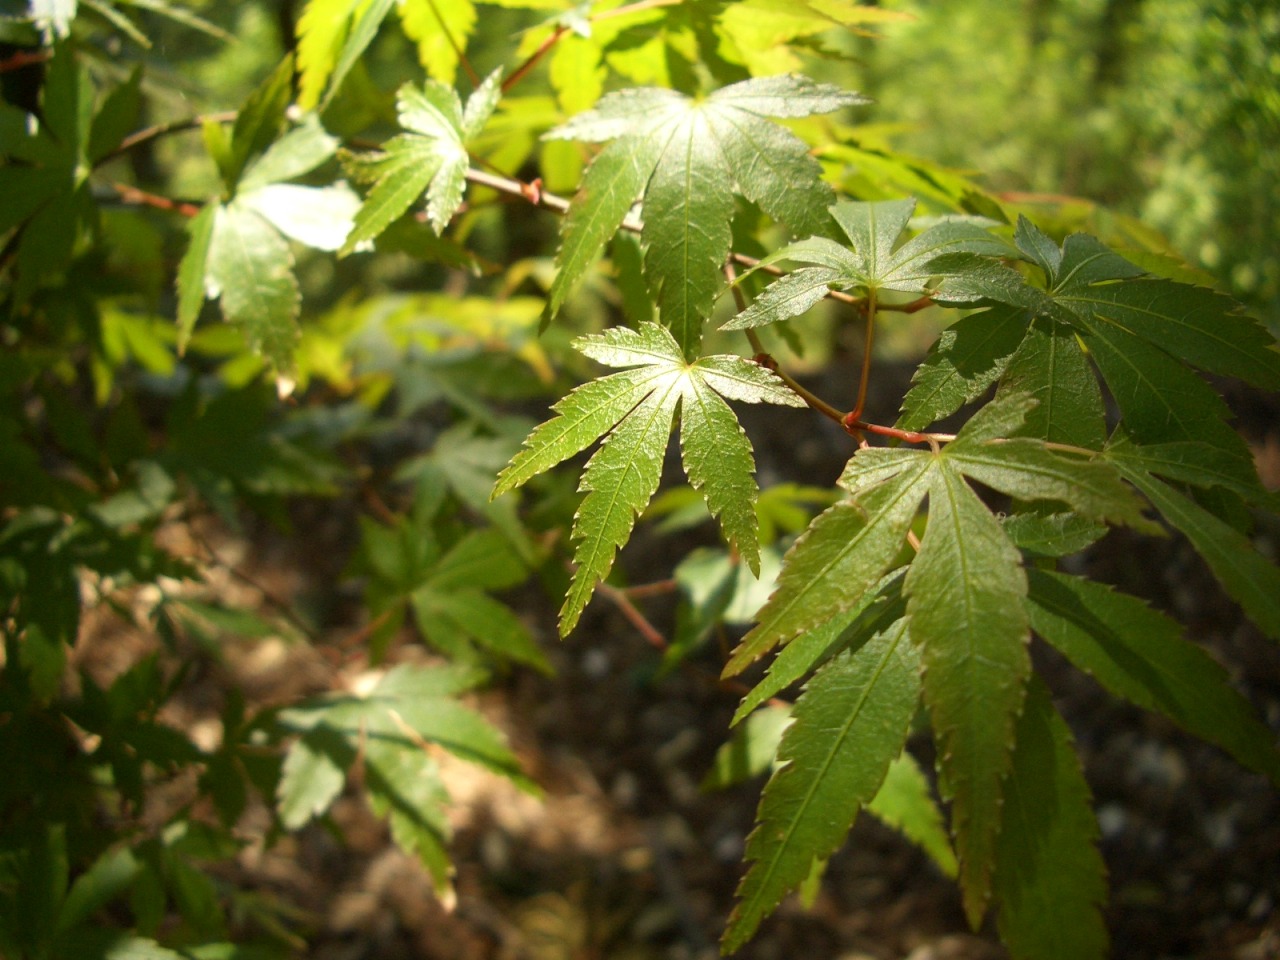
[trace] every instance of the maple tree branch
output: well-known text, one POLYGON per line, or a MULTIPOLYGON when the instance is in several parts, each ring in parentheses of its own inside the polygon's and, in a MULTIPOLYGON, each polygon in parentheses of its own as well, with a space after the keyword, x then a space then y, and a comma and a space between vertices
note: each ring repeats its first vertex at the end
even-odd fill
POLYGON ((652 596, 659 596, 671 593, 678 589, 678 583, 674 578, 622 588, 624 593, 631 599, 640 599, 652 596))
POLYGON ((34 65, 46 62, 51 58, 52 54, 48 51, 38 51, 18 50, 10 56, 0 61, 0 73, 13 72, 34 65))

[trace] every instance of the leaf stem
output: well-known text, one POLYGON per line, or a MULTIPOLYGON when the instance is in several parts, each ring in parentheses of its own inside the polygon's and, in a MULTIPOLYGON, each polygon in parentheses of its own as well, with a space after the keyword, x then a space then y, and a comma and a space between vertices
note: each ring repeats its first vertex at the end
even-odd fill
POLYGON ((524 78, 527 74, 570 28, 560 24, 536 50, 525 59, 501 84, 501 92, 505 94, 524 78))
POLYGON ((135 132, 125 137, 117 147, 98 161, 98 166, 145 142, 176 133, 199 129, 205 122, 228 123, 234 122, 237 116, 236 111, 225 111, 190 117, 180 120, 154 125, 135 132))
MULTIPOLYGON (((770 370, 782 380, 784 384, 816 411, 843 425, 843 416, 840 411, 801 385, 781 369, 776 360, 765 348, 755 329, 746 328, 745 333, 754 353, 754 361, 770 370)), ((745 296, 736 282, 736 275, 732 257, 725 264, 723 269, 730 286, 739 312, 746 310, 745 296)))
POLYGON ((477 87, 481 84, 481 79, 447 25, 437 5, 436 0, 427 0, 428 5, 446 39, 473 86, 477 87))
POLYGON ((187 218, 194 218, 202 210, 201 205, 187 201, 176 200, 142 190, 130 185, 114 181, 108 181, 107 185, 116 192, 125 204, 150 207, 161 210, 176 212, 187 218))
POLYGON ((602 581, 597 588, 598 592, 615 605, 619 611, 644 638, 651 645, 659 650, 666 651, 668 644, 665 638, 632 602, 627 592, 602 581))
POLYGON ((863 353, 858 391, 854 408, 847 416, 848 421, 858 421, 864 409, 869 384, 876 317, 877 298, 876 291, 873 287, 868 293, 865 312, 865 331, 863 353))

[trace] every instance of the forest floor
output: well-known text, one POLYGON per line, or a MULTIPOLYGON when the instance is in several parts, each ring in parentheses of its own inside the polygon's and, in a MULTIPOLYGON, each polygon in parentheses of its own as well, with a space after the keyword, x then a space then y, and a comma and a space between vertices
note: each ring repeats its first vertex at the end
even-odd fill
MULTIPOLYGON (((267 842, 270 818, 264 805, 248 811, 239 828, 246 844, 239 858, 216 875, 275 904, 302 957, 341 960, 710 960, 731 906, 761 784, 757 781, 717 794, 698 789, 739 698, 716 682, 723 651, 711 647, 668 676, 658 677, 659 654, 607 600, 597 598, 570 640, 555 642, 553 601, 531 591, 520 608, 542 639, 556 676, 514 671, 475 697, 474 704, 507 734, 523 765, 546 794, 538 800, 461 761, 448 761, 456 900, 442 904, 421 867, 395 847, 353 788, 334 806, 330 822, 267 842)), ((1127 960, 1275 960, 1280 957, 1280 794, 1263 779, 1157 718, 1120 704, 1040 645, 1033 653, 1074 733, 1093 790, 1112 890, 1105 909, 1115 957, 1127 960)), ((748 960, 996 960, 1006 955, 991 928, 968 932, 956 889, 917 848, 865 815, 830 866, 810 910, 790 898, 739 955, 748 960)), ((1086 571, 1176 614, 1229 669, 1233 679, 1273 727, 1280 730, 1280 650, 1244 621, 1185 542, 1113 534, 1082 558, 1086 571)), ((165 532, 173 549, 206 559, 216 553, 206 588, 222 602, 278 615, 277 602, 340 611, 343 523, 307 522, 307 537, 178 525, 165 532)), ((344 642, 361 626, 336 616, 320 629, 320 643, 227 639, 217 656, 192 673, 167 718, 200 736, 215 737, 223 691, 234 683, 259 706, 350 685, 369 668, 360 646, 344 642)), ((789 452, 785 423, 748 426, 766 472, 781 464, 827 481, 849 453, 834 439, 789 452)), ((87 629, 77 652, 81 666, 109 678, 154 644, 101 619, 87 629)), ((1269 484, 1280 487, 1280 416, 1272 406, 1237 396, 1237 409, 1269 484)), ((643 531, 621 559, 631 583, 670 577, 669 545, 643 531)), ((673 600, 660 597, 642 605, 658 629, 670 628, 673 600)), ((427 656, 408 635, 391 659, 427 656)), ((1280 547, 1280 530, 1261 531, 1273 549, 1280 547)), ((926 743, 911 744, 927 763, 926 743)))

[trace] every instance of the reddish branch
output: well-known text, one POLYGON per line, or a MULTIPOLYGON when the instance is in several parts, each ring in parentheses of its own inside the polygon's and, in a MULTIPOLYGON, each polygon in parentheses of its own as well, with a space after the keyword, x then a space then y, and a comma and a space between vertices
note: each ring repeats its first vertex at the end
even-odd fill
POLYGON ((117 192, 123 202, 134 205, 147 206, 162 210, 176 212, 188 218, 195 217, 200 211, 201 207, 197 204, 185 201, 177 201, 163 196, 157 195, 123 183, 112 181, 108 185, 117 192))
POLYGON ((34 65, 48 61, 52 54, 48 51, 35 51, 19 50, 8 57, 0 61, 0 73, 13 72, 34 65))

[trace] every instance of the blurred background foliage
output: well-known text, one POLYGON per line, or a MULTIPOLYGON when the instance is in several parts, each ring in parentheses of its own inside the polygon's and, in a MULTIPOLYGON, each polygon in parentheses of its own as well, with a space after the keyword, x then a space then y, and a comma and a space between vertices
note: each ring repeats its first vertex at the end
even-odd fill
POLYGON ((880 39, 858 42, 856 74, 862 89, 877 101, 870 111, 880 134, 904 151, 983 174, 983 183, 1002 195, 1043 194, 1046 211, 1055 207, 1106 234, 1108 218, 1127 213, 1164 234, 1177 252, 1213 275, 1222 287, 1276 325, 1280 320, 1280 5, 1229 0, 970 0, 940 4, 887 0, 882 7, 914 18, 882 27, 880 39), (1078 205, 1060 201, 1061 195, 1079 197, 1078 205))

